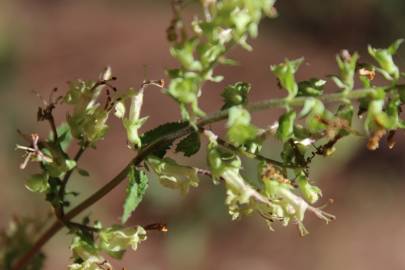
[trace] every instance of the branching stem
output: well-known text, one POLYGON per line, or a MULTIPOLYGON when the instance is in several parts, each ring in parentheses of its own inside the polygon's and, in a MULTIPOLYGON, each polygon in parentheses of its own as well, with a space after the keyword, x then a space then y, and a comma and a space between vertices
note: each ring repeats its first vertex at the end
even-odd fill
MULTIPOLYGON (((56 233, 64 227, 64 223, 68 222, 89 207, 101 199, 122 182, 127 176, 130 167, 133 165, 137 166, 150 154, 167 142, 184 136, 194 131, 194 129, 190 124, 181 129, 160 138, 140 150, 136 156, 111 180, 77 206, 63 216, 63 222, 59 221, 55 221, 53 225, 42 235, 28 252, 15 263, 13 270, 22 270, 40 250, 45 243, 51 239, 56 233)), ((254 112, 279 107, 292 106, 296 107, 303 106, 308 97, 297 97, 293 98, 288 98, 270 99, 250 104, 246 106, 247 111, 254 112)), ((371 95, 376 90, 373 88, 366 88, 351 91, 350 93, 342 92, 323 95, 317 98, 326 103, 341 102, 345 102, 349 100, 357 100, 371 95)), ((213 123, 226 119, 229 112, 228 110, 223 110, 200 119, 197 123, 197 127, 202 128, 207 125, 213 123)))
POLYGON ((284 164, 284 163, 264 156, 260 154, 252 153, 246 151, 231 144, 224 140, 219 137, 217 137, 217 143, 222 146, 238 154, 243 155, 249 158, 251 158, 269 163, 279 167, 286 168, 301 168, 296 165, 290 164, 284 164))

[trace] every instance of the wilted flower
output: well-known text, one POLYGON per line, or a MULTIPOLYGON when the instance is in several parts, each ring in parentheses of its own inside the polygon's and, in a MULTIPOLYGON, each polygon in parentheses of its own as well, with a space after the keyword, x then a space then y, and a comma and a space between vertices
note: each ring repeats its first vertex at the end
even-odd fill
POLYGON ((133 227, 123 228, 119 226, 114 226, 109 228, 101 230, 99 234, 100 240, 100 248, 108 253, 113 256, 120 258, 127 249, 132 248, 135 252, 140 242, 141 242, 147 239, 146 232, 143 227, 139 226, 133 227))
POLYGON ((139 128, 144 124, 148 117, 140 118, 140 114, 143 102, 144 92, 143 88, 137 93, 132 94, 131 98, 131 102, 130 109, 128 117, 123 119, 123 124, 127 132, 127 137, 129 142, 139 148, 141 147, 141 141, 138 132, 139 128))
POLYGON ((98 256, 91 256, 87 258, 87 259, 80 263, 74 263, 68 266, 68 270, 112 270, 112 268, 111 264, 102 257, 98 256))
POLYGON ((185 194, 189 191, 190 187, 198 187, 199 179, 197 175, 197 169, 192 167, 177 164, 174 160, 167 158, 161 159, 155 156, 151 156, 147 158, 147 163, 158 176, 161 184, 166 187, 174 189, 180 189, 181 193, 185 194))

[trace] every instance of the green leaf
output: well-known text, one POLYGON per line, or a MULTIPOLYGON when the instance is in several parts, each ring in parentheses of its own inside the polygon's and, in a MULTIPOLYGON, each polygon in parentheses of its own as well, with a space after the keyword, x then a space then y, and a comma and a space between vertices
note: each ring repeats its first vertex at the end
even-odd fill
POLYGON ((296 115, 295 111, 289 111, 281 116, 278 121, 279 125, 277 131, 277 137, 284 142, 285 142, 294 136, 294 124, 296 116, 296 115))
MULTIPOLYGON (((141 137, 141 141, 143 148, 151 143, 156 141, 161 138, 169 134, 173 133, 182 129, 190 125, 186 122, 170 122, 159 126, 144 133, 141 137)), ((155 151, 151 154, 159 157, 161 157, 160 158, 164 156, 167 150, 169 149, 173 142, 173 140, 172 140, 165 142, 160 146, 158 150, 155 151)))
POLYGON ((89 177, 90 175, 90 174, 87 170, 81 169, 79 167, 78 172, 79 174, 84 177, 89 177))
POLYGON ((180 130, 185 127, 189 124, 185 122, 170 122, 161 125, 144 133, 141 137, 142 145, 147 145, 157 140, 162 137, 180 130))
POLYGON ((182 152, 187 157, 189 157, 195 154, 200 150, 201 144, 200 137, 198 132, 192 132, 192 133, 183 139, 177 144, 175 152, 182 152))
POLYGON ((251 88, 251 85, 247 83, 243 82, 238 82, 234 84, 227 86, 224 91, 221 95, 222 96, 224 100, 224 104, 222 108, 220 109, 227 109, 233 106, 238 105, 243 105, 247 103, 248 99, 248 94, 251 88))
MULTIPOLYGON (((70 144, 72 140, 72 136, 69 124, 66 122, 65 122, 58 126, 57 130, 58 136, 58 143, 60 144, 63 151, 66 151, 70 145, 70 144)), ((48 140, 51 141, 53 140, 53 133, 51 132, 48 137, 48 140)))
POLYGON ((124 225, 126 222, 142 200, 145 193, 148 187, 148 179, 145 173, 142 171, 137 170, 134 166, 131 166, 128 173, 128 177, 129 181, 128 186, 126 192, 126 196, 125 201, 123 207, 124 209, 121 221, 124 225))
POLYGON ((389 53, 392 55, 396 54, 396 53, 400 46, 404 41, 404 39, 398 39, 392 43, 388 48, 389 53))

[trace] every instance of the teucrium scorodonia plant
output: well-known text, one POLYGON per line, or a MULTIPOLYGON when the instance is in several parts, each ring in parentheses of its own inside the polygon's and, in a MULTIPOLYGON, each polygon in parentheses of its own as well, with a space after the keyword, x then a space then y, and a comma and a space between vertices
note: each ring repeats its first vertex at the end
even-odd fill
POLYGON ((325 78, 312 78, 298 82, 295 76, 305 59, 287 60, 269 67, 285 93, 285 98, 270 99, 255 103, 249 103, 250 83, 235 82, 225 87, 221 95, 225 104, 215 113, 207 115, 198 102, 207 81, 219 82, 224 78, 214 72, 215 65, 235 63, 225 55, 232 46, 240 46, 251 51, 248 39, 257 36, 259 21, 266 16, 274 16, 274 0, 201 0, 201 14, 196 14, 188 26, 182 15, 183 6, 180 0, 173 3, 174 17, 167 31, 171 55, 179 61, 178 67, 167 70, 169 79, 165 86, 162 80, 144 80, 139 89, 119 90, 113 86, 115 79, 109 67, 94 81, 75 80, 69 83, 67 92, 63 96, 45 102, 38 112, 38 120, 50 122, 50 135, 22 135, 27 141, 26 147, 18 144, 17 148, 26 154, 21 169, 36 161, 39 166, 38 172, 29 177, 25 185, 30 192, 41 193, 52 206, 57 220, 39 239, 32 239, 31 230, 38 229, 32 220, 26 219, 15 220, 2 238, 1 269, 41 269, 44 256, 39 250, 61 227, 66 227, 73 236, 71 247, 73 255, 69 269, 95 270, 112 268, 111 264, 104 259, 104 254, 120 259, 128 248, 134 250, 147 238, 147 230, 167 231, 165 224, 155 224, 127 227, 125 223, 141 202, 148 187, 147 172, 155 174, 163 186, 177 190, 186 195, 191 188, 197 188, 203 175, 211 177, 214 184, 222 184, 226 187, 225 202, 233 220, 252 214, 259 214, 271 228, 274 221, 285 225, 296 223, 302 235, 308 232, 304 226, 305 216, 311 213, 325 222, 333 221, 334 217, 317 206, 323 194, 310 175, 310 163, 316 155, 327 156, 333 154, 338 141, 346 136, 352 135, 368 137, 368 149, 377 149, 381 139, 386 135, 390 147, 394 146, 394 133, 405 126, 400 116, 401 107, 405 100, 405 87, 399 83, 403 75, 393 58, 403 40, 396 41, 386 49, 367 48, 376 64, 358 64, 359 54, 343 51, 336 57, 339 73, 325 78), (128 146, 134 151, 135 157, 112 180, 70 211, 66 211, 77 192, 67 186, 75 172, 87 177, 90 173, 80 167, 79 160, 86 149, 94 147, 107 135, 111 116, 120 119, 126 134, 128 146), (164 124, 144 133, 142 126, 148 117, 142 114, 143 99, 148 97, 145 87, 159 87, 180 106, 181 120, 164 124), (74 217, 103 197, 126 178, 128 183, 123 206, 122 224, 103 225, 91 216, 79 221, 73 221, 74 217), (171 148, 187 157, 197 153, 201 147, 207 147, 207 168, 198 168, 178 162, 175 157, 168 157, 167 153, 171 148), (254 112, 276 107, 284 110, 276 123, 270 123, 264 128, 255 126, 251 121, 254 112), (279 161, 268 158, 261 153, 261 146, 270 135, 276 137, 282 145, 279 161), (242 177, 243 166, 240 156, 258 160, 258 183, 242 177), (63 103, 69 107, 65 123, 56 124, 52 112, 63 103), (226 119, 226 133, 223 138, 212 130, 207 129, 207 124, 226 119), (77 154, 71 157, 66 150, 74 141, 80 146, 77 154), (373 80, 378 72, 388 82, 384 85, 376 85, 373 80), (324 86, 329 83, 337 85, 334 93, 324 93, 324 86), (364 126, 357 130, 352 124, 354 118, 360 118, 364 126), (358 80, 361 88, 355 88, 358 80))

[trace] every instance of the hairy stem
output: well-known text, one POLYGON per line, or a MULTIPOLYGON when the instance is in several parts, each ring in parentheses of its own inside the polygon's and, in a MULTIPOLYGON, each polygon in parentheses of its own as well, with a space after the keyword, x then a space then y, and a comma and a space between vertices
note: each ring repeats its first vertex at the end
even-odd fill
MULTIPOLYGON (((194 131, 193 127, 189 125, 175 132, 169 134, 158 139, 139 151, 137 155, 111 180, 73 209, 64 215, 63 221, 67 222, 98 201, 106 195, 123 181, 127 176, 129 169, 132 165, 138 165, 150 154, 167 142, 184 136, 194 131)), ((24 268, 37 253, 47 241, 51 239, 58 231, 64 227, 63 222, 59 221, 55 221, 55 223, 42 235, 28 252, 16 262, 12 270, 20 270, 24 268)), ((247 111, 254 112, 277 107, 294 106, 302 106, 309 97, 297 97, 291 98, 270 99, 250 104, 246 106, 247 111)), ((357 100, 368 96, 376 90, 372 88, 366 88, 352 91, 348 93, 342 92, 323 95, 317 98, 325 103, 342 102, 349 100, 357 100)), ((201 128, 209 124, 223 120, 227 118, 229 110, 223 110, 200 119, 197 123, 197 127, 201 128)))

